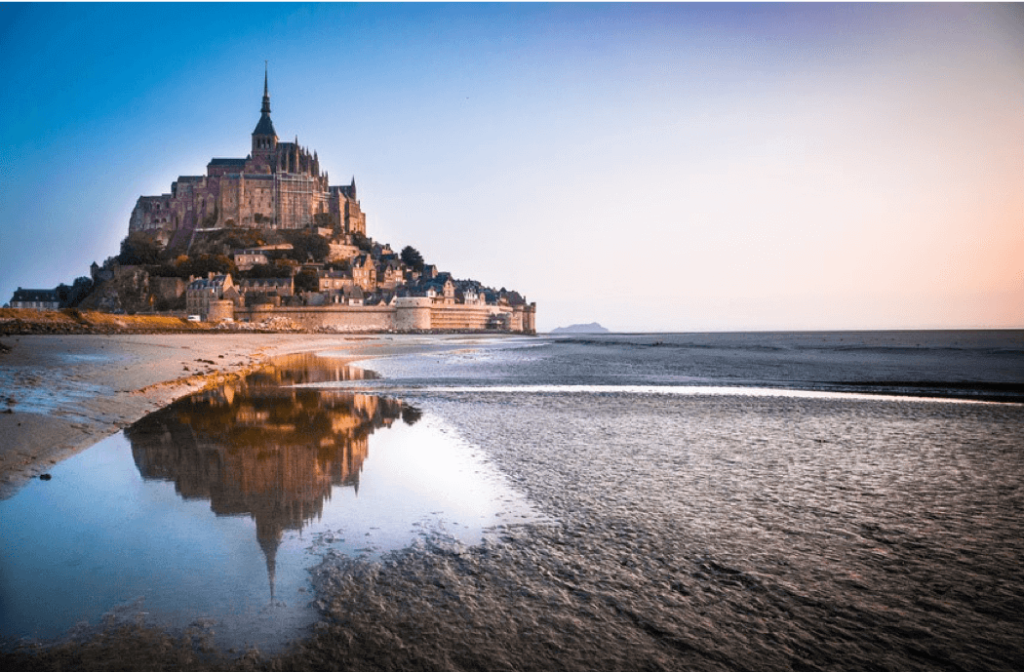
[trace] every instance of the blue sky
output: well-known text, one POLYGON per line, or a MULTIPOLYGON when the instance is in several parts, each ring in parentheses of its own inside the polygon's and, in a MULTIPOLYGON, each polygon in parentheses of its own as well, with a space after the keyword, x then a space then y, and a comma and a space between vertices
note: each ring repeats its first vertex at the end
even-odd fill
POLYGON ((445 271, 518 290, 537 303, 540 329, 595 320, 615 330, 678 330, 1024 327, 1024 12, 1019 5, 514 4, 510 5, 92 4, 0 5, 0 131, 4 140, 0 164, 0 302, 18 287, 49 287, 87 273, 89 264, 116 253, 137 197, 167 192, 178 175, 202 174, 210 157, 244 157, 259 113, 264 63, 269 60, 273 120, 280 135, 316 150, 334 185, 356 178, 371 237, 398 247, 411 244, 445 271))

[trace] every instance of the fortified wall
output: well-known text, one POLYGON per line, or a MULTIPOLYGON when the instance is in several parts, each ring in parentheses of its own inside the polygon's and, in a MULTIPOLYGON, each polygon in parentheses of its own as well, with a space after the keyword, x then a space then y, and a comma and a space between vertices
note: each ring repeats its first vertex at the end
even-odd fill
MULTIPOLYGON (((431 305, 430 300, 417 297, 399 298, 394 306, 370 306, 277 307, 271 304, 260 304, 249 307, 233 309, 233 319, 257 324, 275 318, 287 320, 305 329, 314 330, 322 329, 343 332, 366 332, 393 331, 397 332, 487 330, 528 334, 536 334, 535 318, 536 304, 524 306, 503 306, 431 305)), ((231 301, 217 301, 217 319, 228 318, 232 307, 231 301)))

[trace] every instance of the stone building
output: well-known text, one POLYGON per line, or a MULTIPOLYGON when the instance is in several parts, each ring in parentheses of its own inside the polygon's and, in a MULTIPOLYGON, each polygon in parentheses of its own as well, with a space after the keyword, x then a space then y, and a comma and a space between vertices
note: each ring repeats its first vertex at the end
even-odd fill
POLYGON ((14 293, 10 303, 11 308, 23 308, 39 310, 58 310, 61 306, 61 302, 56 290, 50 289, 24 289, 19 287, 14 293))
POLYGON ((210 273, 207 278, 193 279, 186 288, 186 310, 189 315, 198 315, 202 320, 215 322, 234 317, 234 298, 238 296, 230 274, 218 275, 210 273))
POLYGON ((272 122, 266 74, 260 119, 251 135, 251 153, 245 158, 213 158, 207 166, 206 176, 180 176, 167 195, 140 197, 131 215, 129 231, 146 231, 167 242, 185 242, 195 228, 215 228, 229 226, 290 229, 298 229, 317 224, 334 226, 346 234, 366 234, 366 221, 357 199, 355 179, 348 186, 330 186, 327 172, 321 172, 317 153, 300 146, 297 137, 294 142, 280 142, 272 122))

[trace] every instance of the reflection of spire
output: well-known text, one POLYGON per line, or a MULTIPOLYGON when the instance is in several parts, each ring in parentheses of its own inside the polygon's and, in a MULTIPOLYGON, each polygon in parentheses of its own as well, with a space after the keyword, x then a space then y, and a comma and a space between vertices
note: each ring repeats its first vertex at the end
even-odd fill
POLYGON ((358 492, 360 472, 369 453, 369 434, 403 415, 403 404, 397 400, 366 395, 293 387, 293 383, 356 380, 372 377, 365 372, 340 365, 330 359, 305 355, 283 358, 228 388, 207 391, 181 400, 140 420, 126 430, 135 462, 143 479, 171 480, 182 498, 210 500, 210 509, 218 516, 250 515, 256 522, 256 538, 266 561, 271 601, 276 598, 276 555, 286 530, 301 530, 306 522, 320 516, 333 487, 354 487, 358 492))
POLYGON ((274 524, 272 520, 267 520, 257 517, 257 538, 266 560, 271 602, 275 600, 276 568, 276 554, 283 535, 283 531, 280 526, 274 524))

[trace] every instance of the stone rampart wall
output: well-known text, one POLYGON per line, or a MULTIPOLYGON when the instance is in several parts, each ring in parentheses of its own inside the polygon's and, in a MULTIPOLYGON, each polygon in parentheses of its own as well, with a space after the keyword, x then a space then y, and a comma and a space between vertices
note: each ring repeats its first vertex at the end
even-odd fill
POLYGON ((234 316, 234 304, 228 300, 210 300, 205 318, 207 321, 216 323, 226 319, 232 319, 234 316))
POLYGON ((395 329, 395 307, 334 306, 318 307, 284 307, 272 308, 266 304, 247 308, 236 309, 235 320, 246 319, 255 324, 268 319, 278 318, 288 320, 306 329, 318 329, 322 328, 343 331, 363 332, 370 331, 391 331, 395 329))
MULTIPOLYGON (((464 305, 430 306, 427 299, 401 299, 399 306, 334 306, 312 307, 275 307, 269 304, 261 304, 233 310, 236 321, 248 321, 255 324, 274 319, 286 320, 305 329, 327 329, 341 332, 418 331, 438 330, 443 331, 494 331, 500 324, 508 330, 521 332, 528 326, 522 318, 522 313, 507 306, 468 306, 464 305)), ((533 333, 528 328, 525 333, 533 333)))
POLYGON ((511 308, 495 306, 452 305, 432 307, 430 313, 431 328, 441 330, 485 330, 492 322, 492 316, 511 311, 511 308))

